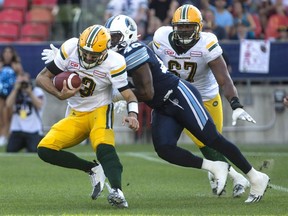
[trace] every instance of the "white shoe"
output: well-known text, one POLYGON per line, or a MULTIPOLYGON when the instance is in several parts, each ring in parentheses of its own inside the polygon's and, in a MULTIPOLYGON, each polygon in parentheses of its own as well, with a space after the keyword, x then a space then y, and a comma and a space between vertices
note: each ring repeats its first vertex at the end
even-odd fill
MULTIPOLYGON (((212 189, 212 193, 213 195, 217 195, 217 181, 214 176, 211 172, 208 172, 208 177, 211 189, 212 189)), ((221 195, 225 195, 226 193, 225 187, 223 191, 221 194, 221 195)))
POLYGON ((103 190, 104 189, 104 185, 106 177, 105 175, 102 167, 101 164, 97 164, 96 166, 92 168, 90 173, 89 175, 91 180, 92 188, 91 198, 94 200, 98 198, 103 190))
POLYGON ((245 194, 245 189, 249 187, 250 187, 250 183, 243 175, 239 174, 238 176, 237 174, 237 177, 233 179, 233 197, 235 198, 240 197, 244 192, 245 194))
POLYGON ((219 161, 215 161, 216 167, 213 174, 217 182, 217 195, 220 196, 224 192, 226 184, 229 168, 229 164, 225 162, 219 161))
POLYGON ((258 178, 254 182, 250 182, 251 186, 250 193, 248 197, 245 201, 245 203, 248 203, 259 202, 262 198, 263 197, 266 190, 268 186, 268 184, 270 180, 269 176, 263 173, 259 172, 258 173, 258 178))
POLYGON ((113 206, 115 206, 119 208, 128 208, 128 204, 126 200, 122 191, 119 188, 115 189, 117 188, 113 188, 109 190, 109 194, 107 198, 109 203, 113 206))

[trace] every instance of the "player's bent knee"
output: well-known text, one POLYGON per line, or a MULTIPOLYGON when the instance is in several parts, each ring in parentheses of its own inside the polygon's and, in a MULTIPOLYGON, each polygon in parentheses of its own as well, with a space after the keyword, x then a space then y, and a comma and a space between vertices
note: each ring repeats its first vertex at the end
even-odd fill
POLYGON ((167 145, 163 146, 160 146, 156 148, 156 151, 159 157, 167 161, 168 161, 172 160, 170 159, 173 158, 173 155, 175 151, 176 146, 172 146, 167 145))
POLYGON ((51 162, 51 157, 52 159, 54 154, 52 153, 56 150, 54 150, 44 147, 39 147, 38 146, 37 151, 39 158, 41 158, 43 161, 51 163, 49 162, 51 162))

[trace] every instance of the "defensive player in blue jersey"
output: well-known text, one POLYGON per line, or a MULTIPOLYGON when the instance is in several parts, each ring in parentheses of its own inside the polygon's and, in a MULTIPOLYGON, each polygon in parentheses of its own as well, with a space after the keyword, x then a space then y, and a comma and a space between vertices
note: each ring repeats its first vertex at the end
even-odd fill
POLYGON ((236 146, 217 132, 215 125, 208 112, 204 108, 200 94, 192 84, 175 76, 170 73, 159 58, 143 43, 137 40, 137 27, 133 19, 127 16, 121 15, 110 18, 104 26, 110 30, 112 49, 116 50, 125 57, 128 75, 131 79, 131 82, 134 86, 134 92, 139 101, 144 102, 153 109, 152 122, 152 138, 155 149, 159 157, 171 163, 181 166, 207 170, 213 173, 218 181, 217 194, 221 195, 225 185, 228 172, 228 164, 224 162, 216 161, 215 162, 195 156, 191 152, 177 146, 177 142, 184 128, 191 132, 197 138, 206 145, 220 152, 241 170, 248 178, 251 184, 250 193, 245 203, 258 202, 262 198, 270 180, 268 175, 255 170, 242 154, 236 146))
MULTIPOLYGON (((250 203, 260 201, 264 194, 270 180, 269 176, 254 169, 237 147, 218 132, 211 117, 204 107, 202 101, 201 96, 197 89, 190 83, 181 79, 169 72, 162 62, 149 47, 137 40, 137 26, 133 19, 127 16, 119 15, 110 18, 105 25, 110 31, 112 48, 124 56, 126 62, 128 75, 134 87, 133 91, 137 97, 139 101, 143 101, 153 109, 152 124, 152 138, 154 147, 159 157, 173 164, 185 167, 190 167, 209 171, 214 175, 217 180, 217 194, 221 195, 225 186, 229 167, 227 163, 220 161, 213 161, 201 158, 195 155, 191 152, 177 146, 177 142, 184 128, 191 132, 198 139, 206 145, 220 152, 241 170, 246 175, 251 184, 250 193, 245 202, 250 203)), ((45 50, 43 59, 47 62, 54 58, 53 50, 45 50)), ((122 99, 120 94, 113 97, 115 98, 122 99)))

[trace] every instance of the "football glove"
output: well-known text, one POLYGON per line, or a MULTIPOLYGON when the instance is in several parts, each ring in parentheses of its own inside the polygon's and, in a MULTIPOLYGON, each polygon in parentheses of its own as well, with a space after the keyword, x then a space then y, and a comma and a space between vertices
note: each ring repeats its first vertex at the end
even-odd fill
POLYGON ((41 59, 46 62, 44 63, 47 64, 54 60, 55 57, 57 52, 58 52, 59 49, 57 48, 52 44, 50 44, 50 48, 52 49, 44 49, 41 54, 42 56, 43 57, 41 59))
POLYGON ((241 120, 250 122, 255 123, 257 122, 245 111, 245 110, 241 108, 236 108, 238 109, 233 110, 232 117, 232 126, 235 126, 237 122, 238 119, 241 120))
POLYGON ((121 113, 126 110, 127 110, 127 102, 124 100, 119 100, 121 101, 114 102, 114 110, 115 110, 117 114, 121 113))

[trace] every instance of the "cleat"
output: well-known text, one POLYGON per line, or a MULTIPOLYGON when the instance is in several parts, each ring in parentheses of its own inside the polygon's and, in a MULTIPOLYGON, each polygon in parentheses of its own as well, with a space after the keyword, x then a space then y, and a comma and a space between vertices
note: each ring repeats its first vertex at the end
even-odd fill
POLYGON ((106 177, 105 175, 102 167, 101 164, 97 164, 96 166, 92 168, 90 173, 89 175, 91 180, 92 188, 91 198, 94 200, 96 200, 100 195, 104 188, 104 185, 106 177))
POLYGON ((233 197, 235 198, 240 197, 244 192, 245 194, 245 189, 249 187, 250 187, 250 183, 245 177, 240 174, 239 175, 237 178, 238 179, 234 179, 233 184, 234 188, 233 186, 233 197))
MULTIPOLYGON (((217 183, 216 179, 215 179, 213 174, 210 172, 208 172, 208 177, 210 185, 212 190, 212 194, 215 195, 217 195, 217 183)), ((222 191, 221 195, 225 195, 226 193, 225 187, 223 191, 222 191)))
POLYGON ((122 191, 118 188, 119 189, 113 188, 109 190, 109 194, 107 198, 108 202, 111 204, 109 205, 115 206, 119 208, 128 208, 128 204, 126 200, 122 191))
POLYGON ((250 203, 259 202, 262 198, 263 197, 266 190, 267 190, 268 184, 270 181, 270 180, 269 176, 263 173, 259 172, 258 177, 258 178, 255 182, 251 182, 251 186, 250 193, 248 197, 245 201, 245 203, 250 203))
POLYGON ((215 180, 216 178, 217 184, 217 190, 216 194, 219 196, 222 196, 220 195, 224 194, 227 178, 230 165, 228 163, 220 161, 215 161, 217 169, 214 170, 218 170, 213 172, 215 180))

